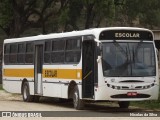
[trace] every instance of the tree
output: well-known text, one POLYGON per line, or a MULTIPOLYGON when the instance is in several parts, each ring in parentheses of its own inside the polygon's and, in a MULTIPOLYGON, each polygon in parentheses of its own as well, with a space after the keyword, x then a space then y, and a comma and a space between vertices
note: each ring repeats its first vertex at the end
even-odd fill
POLYGON ((159 14, 160 16, 160 10, 159 5, 160 7, 160 1, 158 0, 144 0, 146 1, 138 0, 125 0, 123 7, 123 17, 127 19, 126 21, 129 26, 134 26, 134 23, 132 22, 136 21, 139 22, 138 26, 141 26, 150 28, 154 28, 156 26, 160 26, 160 19, 159 14))
POLYGON ((5 0, 5 2, 1 0, 0 3, 2 11, 0 11, 0 15, 2 19, 0 21, 0 28, 5 32, 8 37, 18 37, 27 29, 32 26, 39 25, 37 26, 42 26, 42 33, 44 34, 46 33, 45 22, 49 19, 47 18, 51 17, 54 12, 53 11, 53 3, 57 1, 55 0, 43 0, 40 4, 38 0, 15 0, 9 1, 11 0, 5 0), (36 16, 36 18, 32 17, 35 16, 36 16))
POLYGON ((36 1, 37 0, 15 0, 9 1, 11 0, 5 0, 5 2, 1 0, 2 9, 1 14, 2 17, 6 19, 3 20, 3 18, 0 23, 1 29, 4 30, 4 31, 8 37, 19 37, 22 32, 24 32, 25 29, 27 29, 30 23, 28 20, 28 19, 32 13, 32 9, 34 8, 36 1), (4 10, 6 13, 5 15, 3 12, 4 10), (3 24, 4 22, 2 21, 5 21, 5 24, 3 24))
POLYGON ((37 15, 38 19, 37 21, 36 19, 36 24, 38 24, 40 28, 41 25, 42 30, 42 34, 46 34, 47 33, 46 26, 47 25, 45 25, 49 18, 53 16, 51 15, 54 15, 56 10, 54 8, 57 2, 57 0, 42 0, 42 1, 38 3, 38 0, 36 6, 37 7, 33 10, 33 14, 37 15))
POLYGON ((11 22, 11 21, 13 18, 13 10, 11 6, 11 3, 9 1, 11 0, 0 0, 0 28, 5 32, 8 37, 9 35, 9 29, 11 22))

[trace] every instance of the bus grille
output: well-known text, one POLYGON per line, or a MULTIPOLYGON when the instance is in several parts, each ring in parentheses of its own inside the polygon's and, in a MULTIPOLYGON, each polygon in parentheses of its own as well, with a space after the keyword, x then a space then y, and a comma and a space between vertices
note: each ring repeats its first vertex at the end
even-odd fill
POLYGON ((116 95, 112 95, 111 98, 149 98, 151 96, 147 94, 138 94, 135 96, 127 96, 127 94, 118 94, 116 95))

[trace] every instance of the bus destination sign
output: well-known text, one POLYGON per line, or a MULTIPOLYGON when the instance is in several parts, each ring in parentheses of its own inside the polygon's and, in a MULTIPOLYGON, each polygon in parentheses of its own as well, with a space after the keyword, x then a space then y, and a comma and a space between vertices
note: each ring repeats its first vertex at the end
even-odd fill
POLYGON ((99 39, 102 40, 143 40, 152 41, 153 39, 152 34, 148 31, 143 31, 127 30, 108 30, 110 31, 105 31, 101 32, 99 39))
POLYGON ((127 38, 140 38, 140 34, 138 33, 126 33, 119 32, 115 33, 115 38, 122 38, 120 37, 127 38))

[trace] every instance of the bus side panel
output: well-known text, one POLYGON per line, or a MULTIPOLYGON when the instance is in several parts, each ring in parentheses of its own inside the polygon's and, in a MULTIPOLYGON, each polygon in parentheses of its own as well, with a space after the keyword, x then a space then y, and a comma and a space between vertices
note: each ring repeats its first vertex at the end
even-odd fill
POLYGON ((21 93, 21 83, 23 82, 19 81, 15 81, 9 80, 11 81, 3 80, 3 89, 7 91, 7 92, 14 93, 21 93))
POLYGON ((43 83, 43 96, 54 97, 61 97, 61 84, 57 82, 58 83, 43 83))
POLYGON ((80 83, 78 86, 79 92, 79 96, 81 100, 82 98, 82 85, 80 83))
POLYGON ((66 84, 62 84, 61 87, 62 90, 61 95, 62 98, 68 98, 68 85, 66 84))
POLYGON ((31 96, 32 95, 34 95, 34 82, 28 82, 29 84, 29 88, 31 96))

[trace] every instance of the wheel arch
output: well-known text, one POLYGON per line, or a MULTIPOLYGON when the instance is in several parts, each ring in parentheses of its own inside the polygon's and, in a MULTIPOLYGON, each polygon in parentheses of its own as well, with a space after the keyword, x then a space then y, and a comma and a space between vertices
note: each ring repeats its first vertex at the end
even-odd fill
POLYGON ((77 86, 77 83, 73 80, 69 83, 68 92, 68 97, 69 99, 72 98, 75 86, 77 86))

